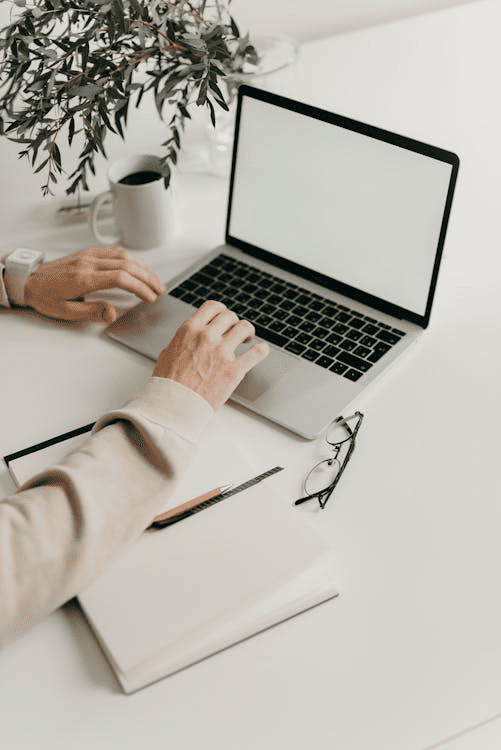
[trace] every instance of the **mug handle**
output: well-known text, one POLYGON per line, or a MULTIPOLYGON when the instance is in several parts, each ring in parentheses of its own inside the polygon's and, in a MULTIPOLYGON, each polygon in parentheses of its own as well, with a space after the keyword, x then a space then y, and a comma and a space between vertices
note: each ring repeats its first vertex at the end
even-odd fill
POLYGON ((111 191, 105 191, 96 197, 91 204, 89 217, 91 230, 97 240, 104 245, 111 246, 118 244, 121 238, 117 235, 112 236, 101 234, 97 225, 99 218, 99 214, 102 206, 106 203, 112 202, 113 198, 113 195, 111 191))

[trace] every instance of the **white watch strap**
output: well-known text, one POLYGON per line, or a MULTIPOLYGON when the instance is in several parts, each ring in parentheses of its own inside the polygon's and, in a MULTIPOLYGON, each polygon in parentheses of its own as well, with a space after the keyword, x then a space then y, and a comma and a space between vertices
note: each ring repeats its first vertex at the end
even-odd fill
POLYGON ((19 306, 24 306, 24 292, 26 283, 29 277, 43 261, 44 257, 43 253, 34 250, 23 248, 18 248, 4 259, 5 270, 4 275, 4 283, 10 302, 19 306))
POLYGON ((5 287, 4 278, 5 267, 0 260, 0 306, 10 308, 10 304, 8 295, 5 287))

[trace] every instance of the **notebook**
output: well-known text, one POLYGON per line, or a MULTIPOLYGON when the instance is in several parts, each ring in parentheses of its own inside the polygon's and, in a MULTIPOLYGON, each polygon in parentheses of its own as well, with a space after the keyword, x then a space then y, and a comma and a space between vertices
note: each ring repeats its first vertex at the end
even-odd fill
POLYGON ((167 292, 152 305, 143 302, 130 310, 107 329, 108 336, 155 360, 178 327, 206 299, 218 299, 255 325, 257 336, 271 343, 271 355, 247 374, 231 398, 236 402, 306 438, 316 437, 331 419, 340 414, 366 386, 380 376, 429 324, 459 163, 454 153, 296 101, 244 85, 239 90, 227 215, 225 242, 167 285, 167 292))
MULTIPOLYGON (((246 480, 260 474, 236 441, 229 440, 224 428, 216 418, 204 434, 188 471, 169 497, 164 510, 174 507, 228 480, 249 487, 161 530, 146 532, 106 571, 78 596, 78 601, 124 692, 130 693, 195 663, 338 595, 333 579, 333 567, 327 545, 280 491, 280 474, 276 472, 257 484, 246 480), (226 447, 224 457, 219 447, 223 441, 226 447)), ((83 443, 93 427, 89 425, 4 457, 10 472, 18 486, 83 443)))

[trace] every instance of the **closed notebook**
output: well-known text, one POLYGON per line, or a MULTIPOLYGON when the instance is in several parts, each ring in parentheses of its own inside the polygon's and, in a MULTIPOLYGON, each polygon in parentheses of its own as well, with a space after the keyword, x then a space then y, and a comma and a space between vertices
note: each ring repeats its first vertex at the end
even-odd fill
MULTIPOLYGON (((313 531, 304 518, 280 492, 281 473, 277 474, 162 530, 144 533, 110 568, 79 595, 78 600, 124 691, 129 693, 171 674, 337 595, 332 579, 332 569, 326 543, 313 531)), ((189 472, 176 489, 175 498, 180 503, 208 489, 209 476, 227 481, 243 482, 257 473, 233 441, 225 439, 224 432, 217 421, 203 438, 189 472), (223 439, 229 450, 223 458, 219 449, 223 439)), ((17 462, 11 461, 8 467, 15 476, 17 462)))

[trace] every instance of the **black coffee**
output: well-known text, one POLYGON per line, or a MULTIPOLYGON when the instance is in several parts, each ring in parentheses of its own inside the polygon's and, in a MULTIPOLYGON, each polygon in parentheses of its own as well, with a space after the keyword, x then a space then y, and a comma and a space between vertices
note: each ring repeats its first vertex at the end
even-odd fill
POLYGON ((127 175, 118 181, 120 184, 131 185, 139 185, 146 184, 152 182, 161 178, 161 174, 157 172, 149 170, 138 171, 138 172, 127 175))

